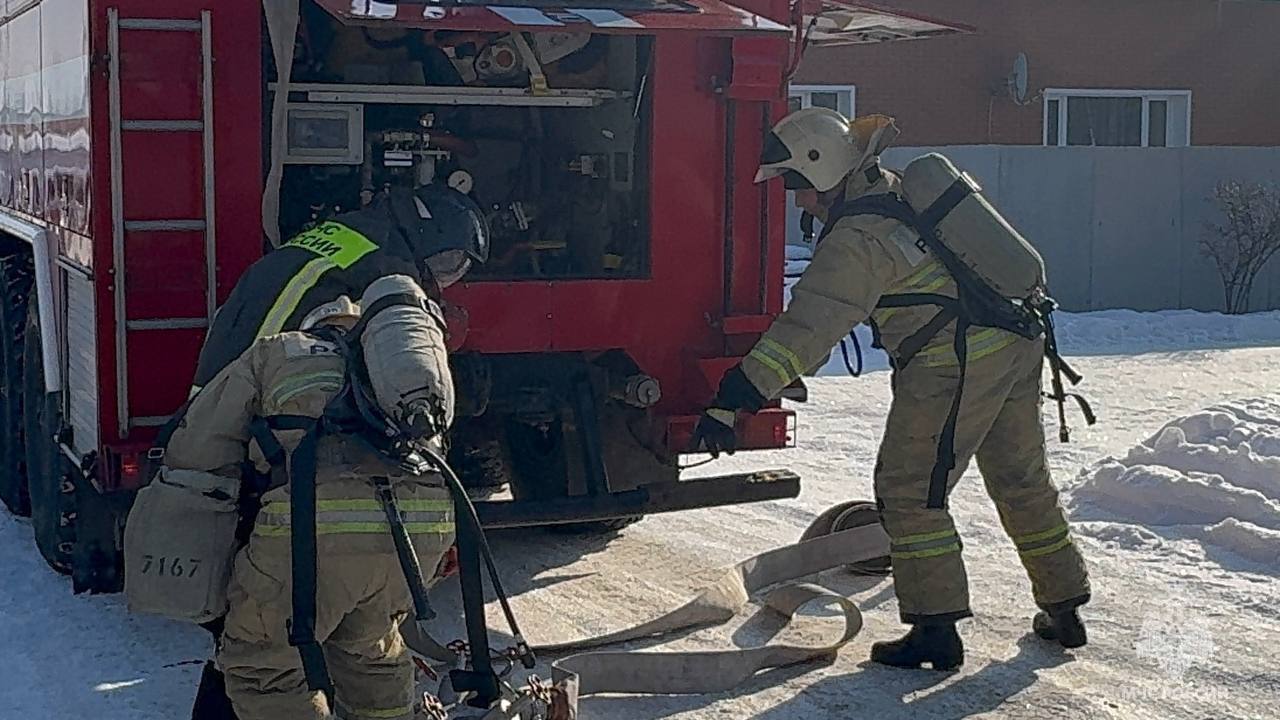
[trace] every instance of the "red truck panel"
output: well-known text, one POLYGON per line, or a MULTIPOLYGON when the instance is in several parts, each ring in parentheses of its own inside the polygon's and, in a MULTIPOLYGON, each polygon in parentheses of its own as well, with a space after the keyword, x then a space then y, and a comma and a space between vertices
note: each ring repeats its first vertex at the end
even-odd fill
MULTIPOLYGON (((645 372, 659 379, 663 389, 659 412, 692 412, 708 400, 714 389, 696 369, 696 359, 723 354, 724 287, 726 232, 731 233, 733 249, 733 313, 759 315, 780 310, 782 228, 766 233, 767 217, 781 217, 781 194, 767 194, 752 184, 770 103, 734 101, 743 116, 728 139, 725 99, 712 80, 719 77, 726 85, 734 73, 732 52, 738 40, 663 33, 655 39, 650 206, 651 278, 624 282, 613 280, 465 284, 450 291, 450 300, 468 307, 470 321, 466 349, 489 353, 626 349, 645 372), (725 225, 726 154, 747 160, 733 164, 734 224, 725 225), (762 243, 769 242, 767 262, 761 262, 762 243)), ((773 50, 775 93, 785 42, 770 41, 754 51, 773 50)))
MULTIPOLYGON (((117 391, 115 292, 125 292, 125 316, 129 321, 204 317, 206 300, 204 233, 198 229, 130 230, 124 233, 123 291, 113 272, 113 235, 107 10, 116 7, 121 18, 199 20, 202 8, 211 10, 214 170, 218 302, 223 301, 244 269, 261 254, 261 58, 260 7, 254 2, 205 3, 192 0, 116 0, 90 4, 93 56, 101 58, 92 76, 94 187, 94 255, 98 316, 99 413, 104 446, 141 447, 155 432, 147 423, 121 432, 117 420, 117 391)), ((120 104, 122 120, 195 121, 202 119, 203 67, 199 32, 131 29, 119 32, 120 104)), ((204 154, 200 131, 148 132, 127 129, 121 132, 122 217, 129 221, 204 220, 204 154)), ((126 333, 128 414, 133 419, 167 417, 185 398, 204 331, 200 328, 178 329, 131 329, 126 333)))

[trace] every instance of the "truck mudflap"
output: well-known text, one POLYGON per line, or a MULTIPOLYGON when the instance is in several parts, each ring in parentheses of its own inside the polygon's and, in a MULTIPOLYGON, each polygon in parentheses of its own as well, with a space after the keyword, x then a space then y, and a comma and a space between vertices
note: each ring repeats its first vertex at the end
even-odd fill
POLYGON ((798 497, 801 479, 795 472, 782 469, 647 485, 633 490, 606 494, 571 496, 545 500, 489 501, 474 502, 477 513, 485 529, 495 529, 601 521, 636 516, 798 497))
MULTIPOLYGON (((834 517, 861 503, 847 503, 820 515, 797 543, 766 551, 724 569, 718 579, 683 605, 646 622, 605 634, 559 643, 534 643, 537 653, 559 657, 550 663, 552 680, 546 683, 533 676, 528 688, 503 687, 509 697, 483 717, 487 719, 535 717, 527 711, 536 703, 541 717, 557 720, 576 719, 578 697, 596 694, 703 694, 729 691, 763 671, 832 657, 857 636, 864 624, 855 602, 838 592, 803 580, 814 574, 840 567, 878 565, 887 573, 890 540, 874 516, 863 514, 851 524, 833 524, 834 517), (844 621, 842 629, 809 645, 775 643, 753 648, 687 652, 601 651, 593 649, 638 640, 655 640, 694 628, 722 625, 737 616, 759 592, 764 592, 763 603, 790 622, 803 607, 818 602, 835 609, 844 621)), ((408 634, 405 639, 414 652, 440 662, 450 662, 454 659, 441 656, 435 643, 424 646, 421 638, 408 634)), ((448 718, 442 705, 438 717, 448 718)), ((438 689, 422 687, 429 695, 438 689)))

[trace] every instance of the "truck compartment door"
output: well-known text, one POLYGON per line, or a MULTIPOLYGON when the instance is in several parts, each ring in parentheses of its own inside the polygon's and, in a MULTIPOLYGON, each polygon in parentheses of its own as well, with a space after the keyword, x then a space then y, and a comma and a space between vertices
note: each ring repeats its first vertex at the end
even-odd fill
POLYGON ((719 0, 644 0, 622 3, 612 0, 597 0, 574 7, 515 2, 491 5, 441 5, 433 3, 381 2, 370 0, 316 0, 318 4, 344 24, 375 27, 392 25, 427 30, 443 29, 490 32, 539 31, 572 31, 600 33, 649 34, 660 31, 692 31, 704 34, 731 35, 750 33, 782 33, 788 31, 785 26, 719 0))
POLYGON ((962 33, 972 33, 973 27, 894 8, 887 8, 869 3, 846 0, 803 0, 804 21, 803 27, 810 28, 807 32, 807 45, 824 46, 870 43, 904 39, 915 39, 962 33))

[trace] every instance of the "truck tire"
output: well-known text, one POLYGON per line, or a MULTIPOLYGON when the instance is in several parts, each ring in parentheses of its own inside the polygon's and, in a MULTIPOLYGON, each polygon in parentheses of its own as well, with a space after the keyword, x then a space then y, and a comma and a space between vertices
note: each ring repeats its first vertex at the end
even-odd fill
POLYGON ((40 553, 52 568, 61 573, 70 573, 75 536, 75 489, 69 472, 77 472, 62 453, 55 436, 61 430, 60 399, 58 393, 46 393, 40 345, 40 328, 36 306, 32 304, 29 309, 26 323, 23 378, 24 412, 23 421, 25 452, 32 522, 36 543, 40 553))
MULTIPOLYGON (((511 419, 507 424, 507 437, 512 469, 511 491, 516 500, 568 497, 570 450, 562 422, 552 423, 544 429, 511 419)), ((638 515, 607 520, 577 523, 557 524, 547 527, 553 531, 574 534, 612 534, 643 518, 638 515)))
POLYGON ((472 439, 467 442, 461 443, 454 448, 450 459, 464 486, 473 495, 487 496, 498 492, 510 482, 511 469, 506 448, 500 438, 472 439))
POLYGON ((30 256, 24 252, 0 258, 0 429, 0 498, 14 515, 25 516, 31 513, 26 476, 26 463, 23 439, 23 361, 28 299, 32 285, 32 269, 30 256))

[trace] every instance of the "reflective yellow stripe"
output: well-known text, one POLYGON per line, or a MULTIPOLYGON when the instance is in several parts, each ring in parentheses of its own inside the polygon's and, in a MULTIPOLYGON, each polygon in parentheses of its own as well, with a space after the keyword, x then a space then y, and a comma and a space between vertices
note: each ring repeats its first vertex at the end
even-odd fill
POLYGON ((804 370, 803 364, 798 356, 790 349, 774 340, 766 337, 758 341, 760 346, 780 355, 782 360, 788 361, 796 376, 803 374, 804 370))
POLYGON ((313 288, 324 274, 338 266, 327 258, 321 257, 307 263, 286 285, 266 315, 255 337, 260 338, 281 332, 286 322, 296 309, 306 292, 313 288))
MULTIPOLYGON (((379 511, 383 509, 379 501, 372 499, 321 499, 316 502, 317 511, 379 511)), ((403 511, 447 511, 453 509, 453 503, 448 500, 397 500, 397 508, 403 511)), ((270 501, 262 509, 262 513, 288 515, 291 511, 291 503, 287 501, 270 501)))
POLYGON ((1020 556, 1029 558, 1032 557, 1037 557, 1053 553, 1068 547, 1073 542, 1069 536, 1056 543, 1043 547, 1024 551, 1020 551, 1020 556))
POLYGON ((913 290, 913 292, 926 293, 935 291, 946 285, 951 278, 944 276, 936 279, 913 290))
POLYGON ((1061 533, 1069 531, 1066 523, 1062 523, 1054 528, 1040 532, 1018 537, 1012 538, 1015 544, 1020 546, 1040 541, 1049 539, 1061 533))
POLYGON ((915 273, 894 286, 895 290, 902 288, 908 288, 918 283, 925 282, 940 273, 945 274, 945 267, 936 258, 915 273))
POLYGON ((918 551, 906 552, 891 552, 891 558, 895 560, 910 559, 919 559, 935 557, 953 553, 957 553, 961 552, 961 547, 959 543, 955 543, 942 547, 918 551))
POLYGON ((970 351, 969 359, 974 360, 979 360, 1009 346, 1017 339, 1011 334, 1006 334, 991 343, 988 347, 974 351, 970 351))
MULTIPOLYGON (((968 361, 974 361, 990 355, 1012 344, 1017 339, 1013 334, 994 328, 985 328, 967 335, 968 351, 968 361)), ((937 367, 955 365, 956 359, 952 342, 943 342, 931 346, 921 351, 917 356, 922 364, 928 367, 937 367)))
POLYGON ((285 243, 283 247, 295 247, 310 251, 329 261, 337 267, 345 269, 379 247, 363 235, 339 223, 329 221, 296 236, 285 243))
POLYGON ((943 539, 948 537, 957 536, 956 529, 950 529, 936 532, 906 536, 899 538, 892 538, 891 541, 893 545, 907 545, 917 543, 943 539))
MULTIPOLYGON (((385 522, 338 522, 332 523, 318 522, 316 529, 318 535, 345 534, 377 534, 390 532, 390 526, 385 522)), ((406 530, 411 534, 445 534, 454 532, 456 527, 453 522, 425 523, 412 523, 405 523, 406 530)), ((265 536, 289 536, 292 528, 288 525, 259 525, 254 528, 254 534, 265 536)))
MULTIPOLYGON (((952 277, 941 262, 935 259, 910 276, 895 285, 883 294, 890 295, 909 293, 925 293, 937 291, 948 284, 952 277)), ((895 307, 876 310, 873 315, 876 321, 881 324, 888 322, 890 318, 906 308, 895 307)))
POLYGON ((281 405, 289 399, 301 393, 314 388, 326 388, 334 390, 340 389, 344 380, 344 374, 339 371, 323 371, 289 377, 278 384, 271 392, 272 401, 277 405, 281 405))
POLYGON ((789 384, 794 379, 782 364, 765 354, 757 347, 750 352, 748 356, 755 359, 762 364, 771 369, 779 376, 784 385, 789 384))
POLYGON ((899 307, 894 307, 877 310, 873 312, 873 318, 878 324, 883 325, 887 323, 891 318, 904 309, 899 307))

